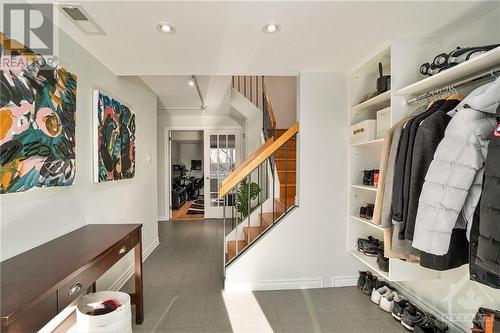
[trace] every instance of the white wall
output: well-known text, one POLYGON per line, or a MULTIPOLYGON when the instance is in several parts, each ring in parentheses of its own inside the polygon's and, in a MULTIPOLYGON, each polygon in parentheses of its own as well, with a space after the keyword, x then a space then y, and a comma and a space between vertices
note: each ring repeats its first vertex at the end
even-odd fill
POLYGON ((170 201, 170 193, 166 190, 168 183, 169 172, 166 159, 167 148, 165 145, 165 132, 167 128, 179 130, 199 130, 211 128, 233 128, 242 129, 233 119, 228 116, 213 116, 191 115, 182 115, 183 109, 176 112, 168 113, 158 109, 157 126, 157 138, 158 142, 157 149, 158 158, 157 163, 157 186, 158 190, 157 194, 158 216, 159 220, 169 220, 168 202, 170 201))
MULTIPOLYGON (((76 150, 76 178, 74 186, 44 189, 12 194, 1 195, 1 260, 6 259, 85 225, 99 223, 143 223, 143 247, 146 248, 158 239, 157 229, 156 164, 156 96, 138 79, 117 77, 64 33, 59 31, 60 41, 60 64, 69 71, 77 75, 76 150), (97 184, 93 183, 92 90, 99 86, 129 106, 136 115, 136 173, 134 179, 97 184), (152 161, 147 163, 146 154, 152 154, 152 161)), ((107 273, 98 283, 98 289, 108 288, 116 279, 132 263, 130 254, 107 273)))
POLYGON ((191 170, 190 176, 199 177, 203 175, 203 163, 204 158, 203 153, 204 151, 203 142, 179 142, 179 161, 185 165, 187 170, 191 169, 191 160, 202 160, 202 170, 191 170))
POLYGON ((261 110, 257 108, 254 104, 235 89, 232 89, 230 108, 230 114, 234 119, 238 119, 240 123, 244 124, 245 136, 245 151, 243 155, 244 157, 248 156, 257 150, 262 144, 262 127, 263 129, 262 121, 263 119, 261 110))
POLYGON ((265 84, 268 92, 275 116, 277 125, 277 128, 286 129, 290 128, 296 121, 296 115, 297 107, 296 103, 297 99, 297 78, 294 76, 265 76, 265 84))
POLYGON ((357 280, 356 271, 361 266, 352 256, 345 251, 345 243, 347 212, 347 154, 348 123, 347 114, 347 78, 345 74, 337 73, 326 73, 304 72, 299 75, 299 99, 298 118, 300 125, 298 140, 299 167, 298 188, 299 206, 259 242, 228 268, 226 275, 226 288, 231 289, 268 289, 339 286, 347 284, 352 285, 357 280))

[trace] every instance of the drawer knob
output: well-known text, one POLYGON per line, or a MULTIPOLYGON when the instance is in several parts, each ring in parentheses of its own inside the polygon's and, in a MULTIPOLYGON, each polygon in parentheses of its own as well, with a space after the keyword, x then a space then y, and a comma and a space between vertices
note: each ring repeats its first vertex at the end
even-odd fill
POLYGON ((126 251, 126 246, 122 246, 119 251, 119 253, 120 255, 125 253, 126 251))
POLYGON ((79 292, 82 288, 82 284, 79 282, 77 282, 70 288, 69 293, 70 296, 75 294, 79 292))

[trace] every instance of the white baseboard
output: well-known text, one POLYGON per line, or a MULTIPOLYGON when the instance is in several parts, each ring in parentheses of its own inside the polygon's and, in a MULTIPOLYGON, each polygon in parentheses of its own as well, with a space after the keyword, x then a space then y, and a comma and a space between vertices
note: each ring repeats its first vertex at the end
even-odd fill
POLYGON ((170 219, 166 216, 158 216, 158 221, 167 221, 170 219))
MULTIPOLYGON (((395 285, 398 292, 407 298, 411 302, 417 305, 420 309, 424 311, 435 315, 438 319, 443 320, 443 313, 436 308, 423 301, 420 297, 397 282, 393 282, 392 284, 395 285)), ((453 322, 445 320, 448 326, 450 332, 462 332, 464 333, 469 332, 467 329, 453 322)))
POLYGON ((278 280, 256 281, 238 281, 236 282, 226 281, 224 290, 230 292, 245 291, 272 290, 304 289, 323 288, 323 278, 310 278, 308 279, 294 279, 278 280))
MULTIPOLYGON (((110 287, 109 290, 114 291, 119 291, 128 280, 134 273, 134 264, 131 264, 115 281, 110 287)), ((160 243, 159 242, 159 238, 156 238, 149 246, 144 249, 142 261, 144 262, 147 258, 154 250, 160 243)))
POLYGON ((338 277, 332 277, 331 282, 332 287, 345 287, 356 286, 357 284, 358 277, 354 276, 340 276, 338 277))

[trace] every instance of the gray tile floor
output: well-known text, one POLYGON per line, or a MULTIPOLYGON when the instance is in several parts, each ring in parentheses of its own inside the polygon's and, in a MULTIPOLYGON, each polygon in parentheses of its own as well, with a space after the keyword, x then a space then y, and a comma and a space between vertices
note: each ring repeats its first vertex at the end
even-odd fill
MULTIPOLYGON (((402 326, 372 303, 369 299, 354 287, 279 291, 267 291, 248 293, 222 293, 222 264, 223 229, 221 220, 208 220, 201 222, 159 222, 159 230, 160 244, 144 263, 145 315, 144 323, 133 327, 135 333, 150 332, 309 332, 367 332, 379 333, 404 332, 402 326)), ((130 279, 121 290, 133 291, 132 283, 130 279)))

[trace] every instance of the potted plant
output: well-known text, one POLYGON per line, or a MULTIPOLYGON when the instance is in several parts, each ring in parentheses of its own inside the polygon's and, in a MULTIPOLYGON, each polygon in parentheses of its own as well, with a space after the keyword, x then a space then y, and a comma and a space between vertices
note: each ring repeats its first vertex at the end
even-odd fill
POLYGON ((236 194, 236 209, 241 215, 242 220, 246 218, 249 214, 250 209, 249 205, 249 201, 254 200, 258 197, 259 194, 262 190, 257 183, 253 182, 250 183, 250 190, 248 182, 246 178, 241 181, 236 194), (250 194, 250 200, 248 199, 250 194))

